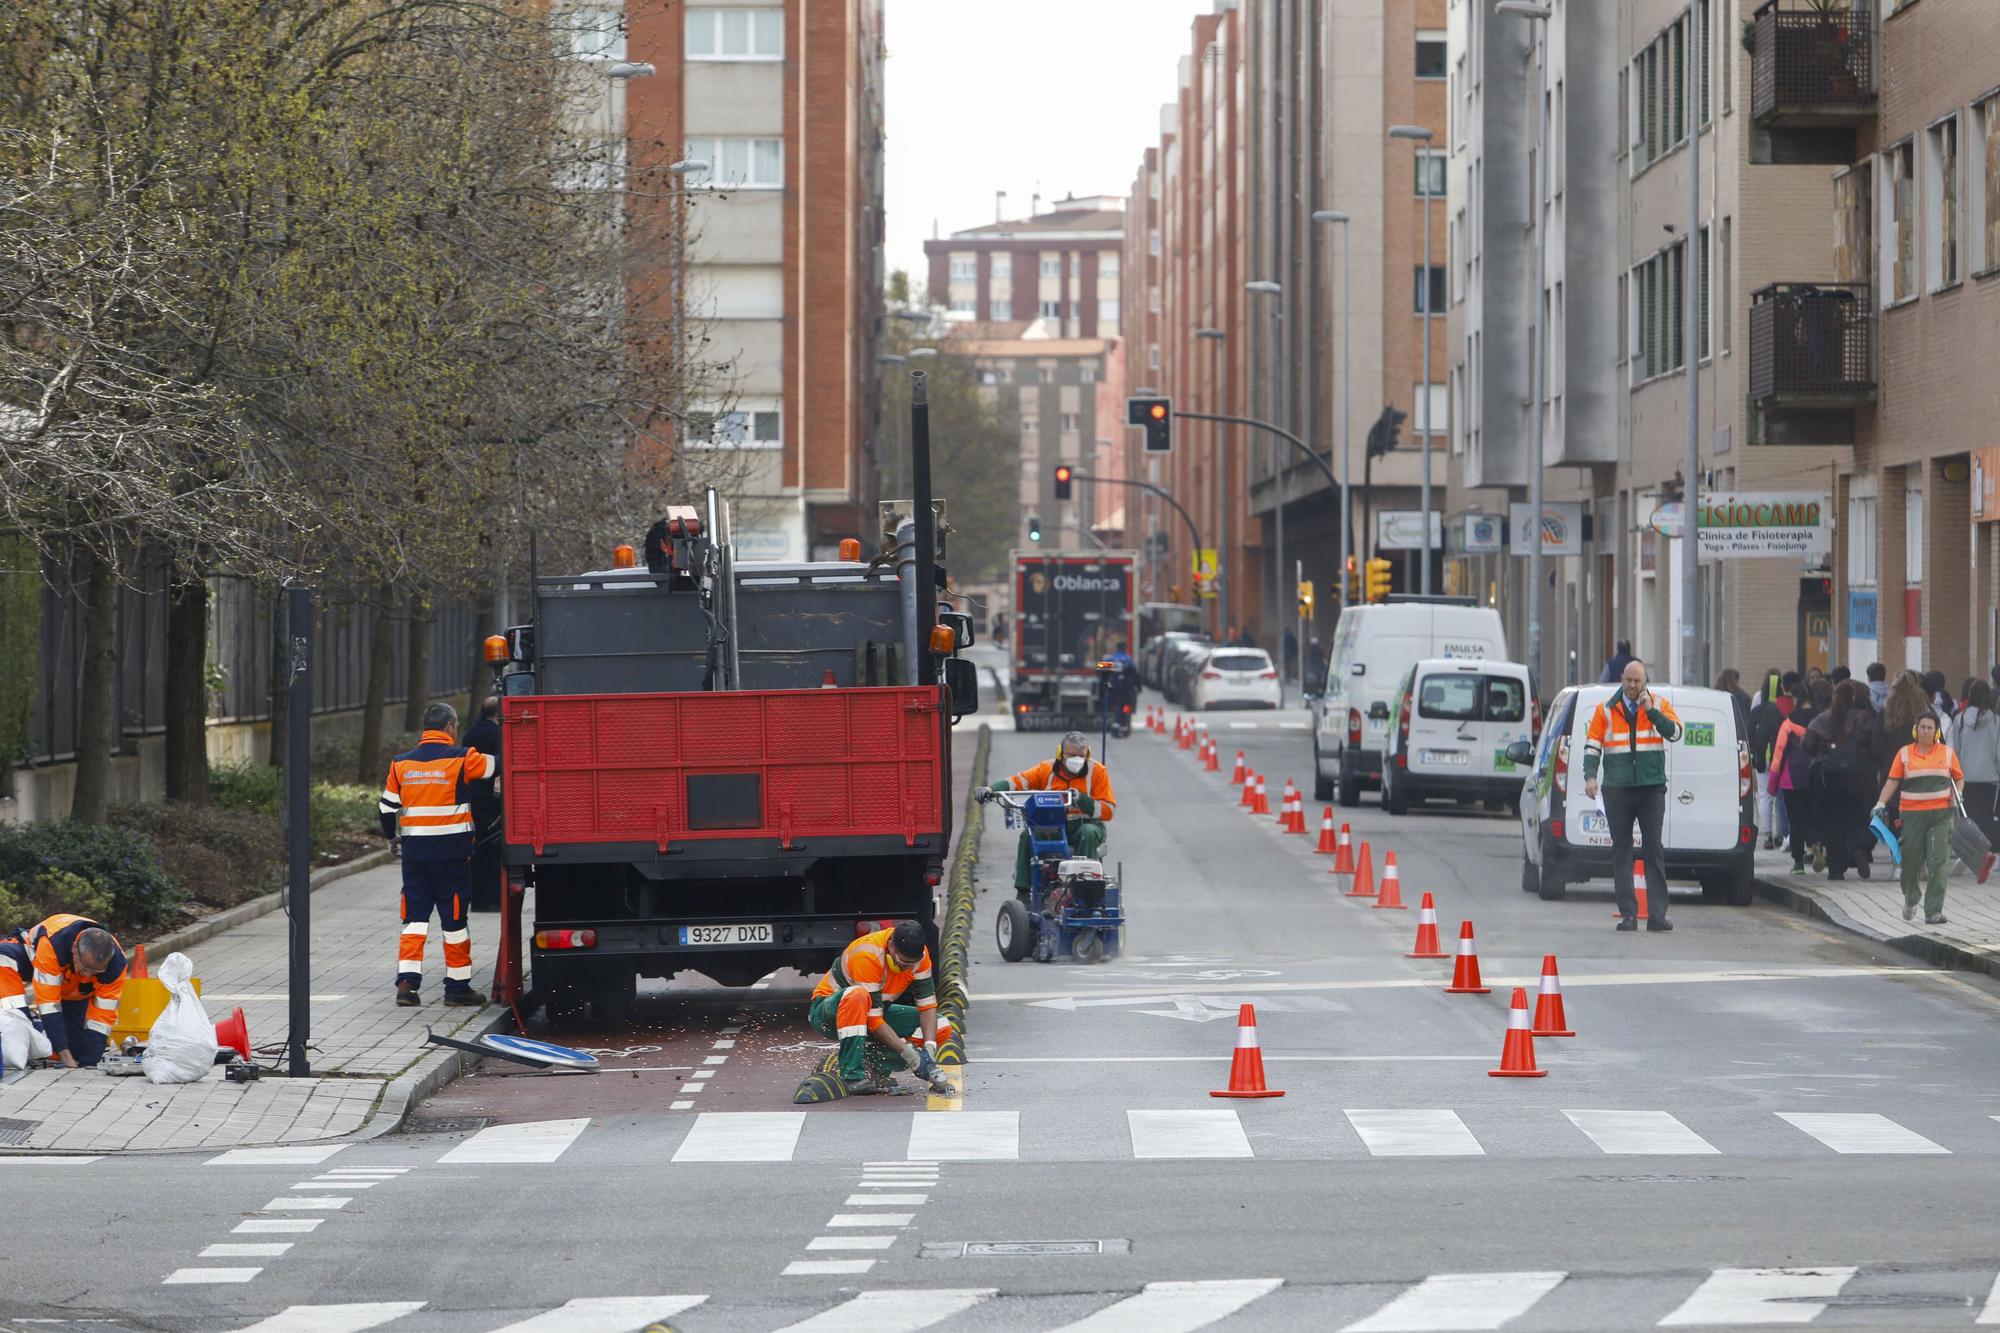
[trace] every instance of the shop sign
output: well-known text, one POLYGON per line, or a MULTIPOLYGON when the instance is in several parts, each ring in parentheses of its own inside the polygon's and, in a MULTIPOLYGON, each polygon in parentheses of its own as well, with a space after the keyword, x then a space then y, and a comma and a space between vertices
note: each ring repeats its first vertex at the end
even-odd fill
MULTIPOLYGON (((1573 556, 1583 554, 1583 506, 1581 502, 1546 502, 1542 505, 1540 526, 1541 548, 1543 556, 1573 556)), ((1530 533, 1536 528, 1530 519, 1530 507, 1522 502, 1509 505, 1510 549, 1512 554, 1524 557, 1530 553, 1530 533)))
POLYGON ((1698 496, 1699 557, 1704 561, 1768 558, 1806 559, 1826 554, 1831 530, 1826 521, 1828 503, 1825 493, 1711 492, 1698 496))

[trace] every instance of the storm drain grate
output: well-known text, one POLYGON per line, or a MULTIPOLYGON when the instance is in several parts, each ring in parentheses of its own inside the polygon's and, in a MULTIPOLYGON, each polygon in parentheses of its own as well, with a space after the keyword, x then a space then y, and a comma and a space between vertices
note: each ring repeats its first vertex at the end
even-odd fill
POLYGON ((991 1242, 933 1242, 924 1244, 920 1250, 920 1258, 1030 1257, 1094 1256, 1129 1253, 1130 1241, 1123 1239, 1090 1239, 1086 1240, 1050 1240, 991 1242))
POLYGON ((25 1145, 40 1122, 4 1118, 0 1118, 0 1146, 16 1146, 25 1145))
POLYGON ((486 1127, 489 1122, 488 1117, 441 1117, 413 1118, 406 1123, 405 1132, 413 1134, 451 1134, 476 1132, 486 1127))

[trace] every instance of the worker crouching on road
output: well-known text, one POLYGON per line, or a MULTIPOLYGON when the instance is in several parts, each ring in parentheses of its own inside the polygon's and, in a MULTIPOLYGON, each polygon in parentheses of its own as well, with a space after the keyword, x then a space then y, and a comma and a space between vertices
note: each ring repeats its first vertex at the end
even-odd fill
MULTIPOLYGON (((1116 798, 1107 768, 1092 760, 1089 742, 1079 731, 1065 733, 1057 757, 975 792, 982 800, 988 791, 1076 791, 1076 801, 1069 812, 1068 840, 1073 857, 1100 860, 1107 840, 1106 824, 1115 816, 1116 798)), ((1030 831, 1024 827, 1018 840, 1014 882, 1016 893, 1025 898, 1030 887, 1030 831)))
POLYGON ((102 1059, 115 1021, 128 970, 127 958, 115 937, 95 921, 79 916, 63 914, 50 917, 31 929, 0 940, 0 1008, 30 1008, 49 1040, 53 1057, 66 1068, 92 1067, 102 1059))
POLYGON ((433 704, 423 714, 424 731, 416 748, 392 760, 379 806, 384 837, 402 837, 402 919, 396 979, 396 1004, 409 1007, 418 1005, 430 918, 435 910, 442 926, 445 967, 444 1004, 477 1008, 485 1002, 471 988, 472 954, 466 914, 470 906, 469 864, 475 830, 467 785, 493 776, 499 767, 494 757, 456 743, 457 714, 449 705, 433 704))
POLYGON ((891 928, 862 935, 846 948, 815 988, 808 1012, 809 1023, 820 1035, 839 1041, 839 1069, 846 1093, 853 1095, 898 1092, 892 1076, 897 1067, 910 1070, 936 1090, 945 1090, 933 1053, 953 1033, 949 1024, 939 1024, 932 966, 922 926, 906 920, 891 928), (912 1004, 890 1003, 905 996, 912 1004))

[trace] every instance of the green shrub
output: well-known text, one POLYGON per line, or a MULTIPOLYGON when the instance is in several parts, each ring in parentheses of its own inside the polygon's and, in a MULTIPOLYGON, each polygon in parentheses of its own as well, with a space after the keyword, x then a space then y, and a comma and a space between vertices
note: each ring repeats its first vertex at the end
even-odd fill
POLYGON ((57 875, 63 871, 86 882, 90 892, 103 894, 103 914, 126 926, 144 928, 173 920, 184 895, 145 834, 114 824, 93 825, 69 820, 0 827, 0 881, 18 885, 29 900, 51 907, 45 885, 53 885, 58 892, 73 895, 87 891, 57 875))
POLYGON ((283 883, 284 849, 278 823, 273 815, 240 809, 167 803, 113 807, 109 817, 114 822, 149 836, 171 876, 197 901, 219 908, 231 907, 275 890, 283 883))
POLYGON ((111 894, 88 879, 71 871, 56 869, 43 874, 37 886, 37 896, 43 907, 43 915, 70 914, 102 921, 113 919, 116 915, 111 894))
MULTIPOLYGON (((311 853, 316 857, 330 849, 335 837, 341 833, 366 832, 377 828, 377 787, 331 782, 315 782, 310 795, 311 853)), ((229 810, 246 811, 276 819, 284 795, 279 769, 255 765, 233 765, 211 768, 211 790, 217 805, 229 810)))
POLYGON ((27 896, 16 883, 0 880, 0 934, 11 934, 28 929, 49 914, 27 896))

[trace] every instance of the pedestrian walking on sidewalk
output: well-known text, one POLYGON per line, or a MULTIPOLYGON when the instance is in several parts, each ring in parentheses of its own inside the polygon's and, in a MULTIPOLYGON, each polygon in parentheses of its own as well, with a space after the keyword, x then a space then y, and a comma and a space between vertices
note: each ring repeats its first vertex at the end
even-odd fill
POLYGON ((1758 776, 1756 809, 1757 821, 1763 832, 1763 846, 1768 850, 1778 847, 1788 831, 1784 799, 1774 780, 1774 753, 1780 728, 1796 706, 1796 701, 1784 688, 1785 680, 1774 667, 1765 674, 1760 700, 1749 714, 1749 741, 1753 767, 1758 776))
POLYGON ((1645 664, 1634 657, 1623 669, 1619 691, 1595 708, 1588 727, 1584 756, 1585 791, 1590 800, 1598 799, 1601 782, 1612 847, 1620 932, 1636 930, 1637 905, 1633 884, 1633 829, 1636 822, 1649 886, 1648 931, 1671 931, 1661 841, 1666 789, 1666 745, 1680 740, 1684 729, 1670 703, 1651 694, 1645 664))
POLYGON ((1851 865, 1864 880, 1870 877, 1873 842, 1864 814, 1873 785, 1877 731, 1874 715, 1865 705, 1865 684, 1848 679, 1835 690, 1830 711, 1812 720, 1803 744, 1813 761, 1811 785, 1828 877, 1839 882, 1851 865))
POLYGON ((1914 728, 1915 739, 1897 753, 1873 811, 1874 818, 1886 818, 1888 802, 1900 797, 1901 880, 1905 921, 1913 919, 1921 891, 1926 924, 1946 924, 1943 906, 1951 854, 1950 842, 1959 784, 1965 779, 1959 758, 1940 738, 1939 720, 1933 713, 1919 717, 1914 728))
POLYGON ((456 743, 457 713, 450 705, 431 704, 423 715, 424 730, 417 747, 393 759, 379 805, 383 836, 402 838, 402 929, 399 937, 395 1003, 400 1006, 418 1006, 430 918, 435 911, 441 926, 445 967, 444 1004, 477 1008, 484 1003, 471 987, 472 959, 467 913, 470 907, 469 865, 475 831, 468 790, 471 783, 494 776, 499 766, 495 757, 456 743))
POLYGON ((1996 820, 1996 801, 2000 801, 2000 715, 1995 715, 1993 690, 1985 681, 1976 678, 1969 682, 1966 707, 1954 718, 1947 732, 1948 744, 1958 756, 1964 772, 1963 798, 1967 814, 1976 822, 1992 844, 2000 845, 2000 820, 1996 820))
POLYGON ((1883 712, 1890 692, 1885 665, 1880 662, 1873 662, 1866 669, 1871 710, 1879 714, 1883 712))

